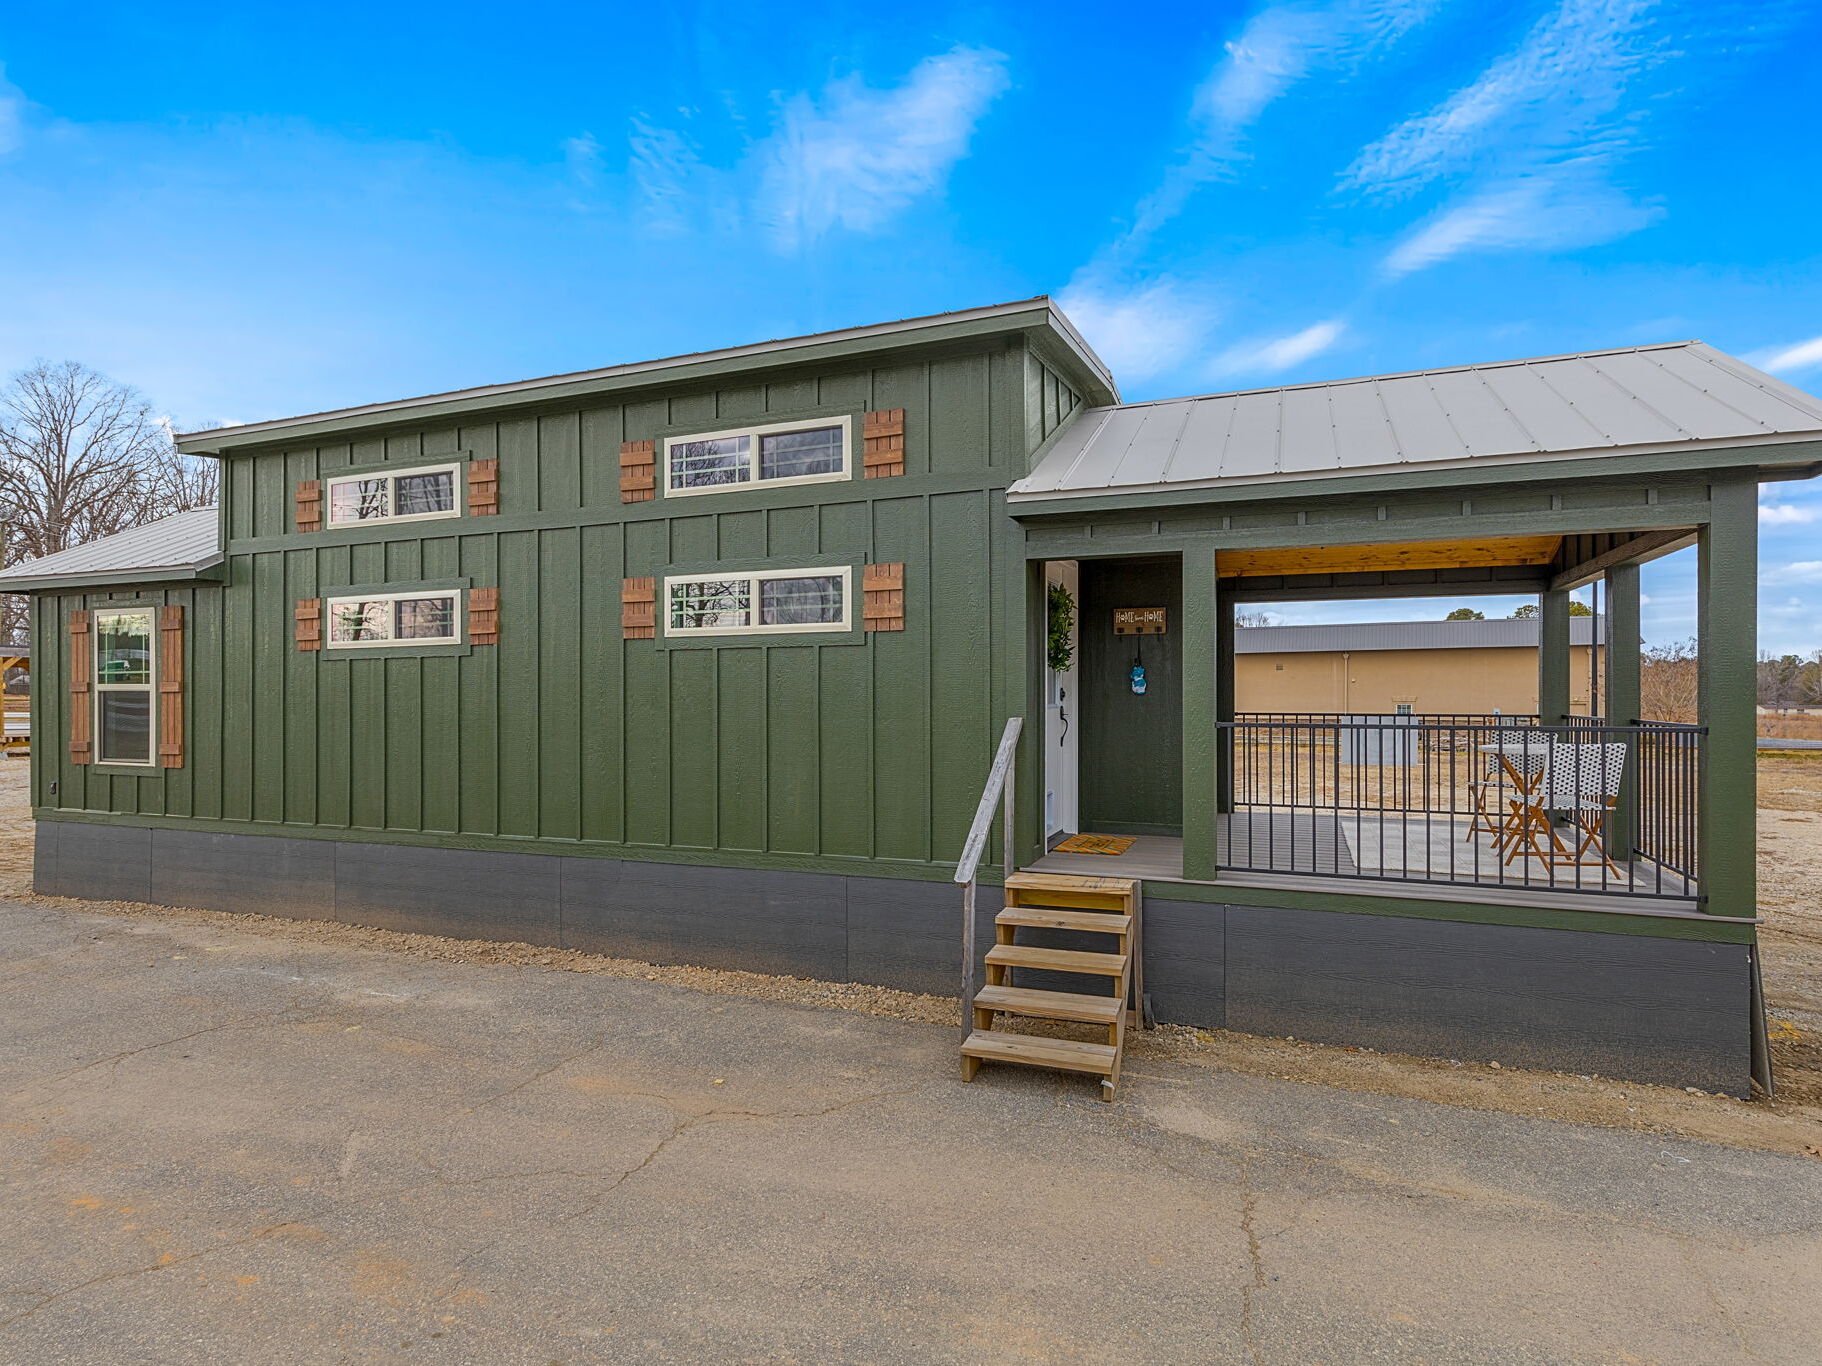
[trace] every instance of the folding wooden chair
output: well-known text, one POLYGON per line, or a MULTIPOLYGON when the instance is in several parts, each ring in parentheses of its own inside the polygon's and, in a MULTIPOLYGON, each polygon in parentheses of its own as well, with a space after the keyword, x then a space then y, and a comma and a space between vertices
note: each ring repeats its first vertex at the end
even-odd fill
POLYGON ((1512 802, 1514 827, 1508 838, 1506 864, 1521 856, 1538 858, 1547 864, 1602 868, 1621 878, 1625 875, 1605 847, 1607 821, 1617 801, 1627 758, 1628 745, 1620 743, 1551 744, 1541 780, 1525 800, 1512 802), (1573 848, 1559 835, 1550 818, 1555 812, 1569 815, 1579 835, 1573 848))

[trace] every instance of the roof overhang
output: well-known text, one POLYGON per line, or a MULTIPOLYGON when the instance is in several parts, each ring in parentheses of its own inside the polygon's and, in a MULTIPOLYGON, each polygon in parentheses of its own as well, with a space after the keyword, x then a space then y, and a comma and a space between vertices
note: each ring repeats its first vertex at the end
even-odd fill
POLYGON ((1629 478, 1644 475, 1727 468, 1756 467, 1761 481, 1801 480, 1822 475, 1822 440, 1802 436, 1746 441, 1679 443, 1617 451, 1605 449, 1495 456, 1331 471, 1286 472, 1175 483, 1110 487, 1096 491, 1066 490, 1007 494, 1008 512, 1015 517, 1066 516, 1120 509, 1143 509, 1239 501, 1417 493, 1443 488, 1510 485, 1540 480, 1629 478))
POLYGON ((0 593, 13 593, 55 589, 81 589, 219 580, 224 576, 225 554, 217 553, 199 562, 176 565, 66 573, 16 578, 0 579, 0 593))
POLYGON ((313 439, 510 408, 554 405, 635 388, 713 380, 737 372, 819 365, 893 349, 972 342, 997 335, 1026 333, 1040 340, 1046 352, 1069 365, 1091 404, 1120 403, 1114 376, 1047 295, 1028 300, 514 382, 472 388, 179 435, 176 448, 189 455, 225 455, 242 448, 313 439))

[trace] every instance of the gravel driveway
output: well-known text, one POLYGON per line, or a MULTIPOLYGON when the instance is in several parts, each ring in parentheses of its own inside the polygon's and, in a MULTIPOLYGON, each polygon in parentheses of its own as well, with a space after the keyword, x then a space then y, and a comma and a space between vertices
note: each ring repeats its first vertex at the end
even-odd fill
POLYGON ((1132 1066, 1121 1104, 1101 1105, 1083 1081, 987 1068, 974 1086, 959 1083, 952 1029, 800 1005, 703 994, 668 984, 501 964, 446 962, 205 925, 0 904, 0 1143, 7 1179, 0 1205, 0 1363, 1104 1362, 1814 1363, 1822 1340, 1822 1162, 1149 1061, 1132 1066))

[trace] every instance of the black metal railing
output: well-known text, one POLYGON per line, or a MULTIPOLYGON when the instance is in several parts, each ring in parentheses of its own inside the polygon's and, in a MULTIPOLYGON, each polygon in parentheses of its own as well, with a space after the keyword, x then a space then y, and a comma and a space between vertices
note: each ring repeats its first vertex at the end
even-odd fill
POLYGON ((1545 727, 1533 716, 1380 716, 1252 713, 1217 727, 1226 776, 1216 862, 1222 870, 1699 900, 1697 781, 1704 729, 1645 721, 1618 727, 1588 716, 1545 727))

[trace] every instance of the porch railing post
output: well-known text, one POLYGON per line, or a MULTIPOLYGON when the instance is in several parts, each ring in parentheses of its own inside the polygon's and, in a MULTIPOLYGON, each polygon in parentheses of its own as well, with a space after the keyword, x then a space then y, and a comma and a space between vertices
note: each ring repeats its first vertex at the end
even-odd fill
MULTIPOLYGON (((1610 568, 1605 575, 1607 591, 1606 670, 1606 714, 1611 725, 1630 726, 1642 718, 1641 634, 1638 563, 1630 563, 1610 568)), ((1644 761, 1643 746, 1649 742, 1645 734, 1634 735, 1629 778, 1623 785, 1610 821, 1611 847, 1630 858, 1637 844, 1636 834, 1640 776, 1644 761)))

